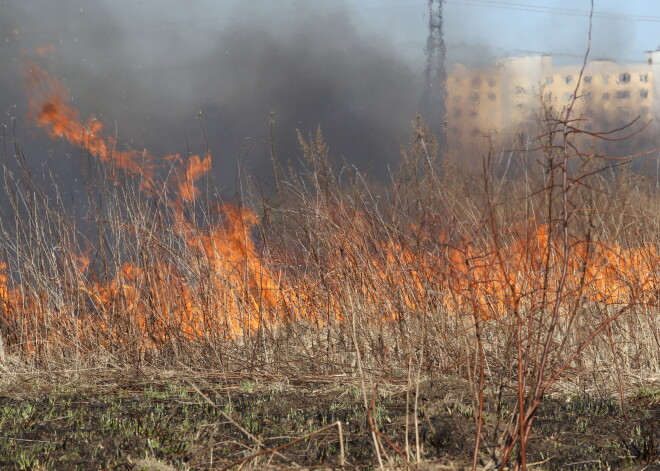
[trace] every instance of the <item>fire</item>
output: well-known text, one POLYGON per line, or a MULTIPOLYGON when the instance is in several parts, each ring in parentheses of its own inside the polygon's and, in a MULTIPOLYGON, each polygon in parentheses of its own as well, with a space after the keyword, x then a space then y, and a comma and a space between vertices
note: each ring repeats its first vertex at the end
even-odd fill
POLYGON ((55 46, 51 44, 44 44, 46 45, 39 46, 37 49, 37 53, 40 57, 44 57, 53 52, 56 50, 55 46))
POLYGON ((154 174, 155 159, 148 153, 143 154, 135 151, 117 151, 115 138, 103 136, 103 124, 93 117, 83 123, 79 117, 77 110, 67 105, 68 98, 66 90, 59 80, 49 75, 42 69, 33 63, 29 63, 24 68, 23 72, 26 79, 26 89, 29 99, 28 108, 30 117, 34 119, 38 126, 43 127, 51 138, 62 138, 74 145, 79 146, 88 151, 104 163, 118 168, 132 175, 141 177, 145 188, 150 187, 154 174))
MULTIPOLYGON (((128 331, 138 335, 147 347, 160 345, 174 338, 202 339, 217 335, 235 337, 294 318, 315 320, 345 320, 345 307, 355 295, 374 307, 379 321, 397 319, 432 309, 459 315, 475 312, 485 319, 502 317, 516 309, 546 309, 554 300, 546 294, 556 292, 563 262, 561 240, 550 235, 548 227, 530 220, 511 230, 508 238, 479 244, 466 239, 449 245, 446 234, 424 234, 432 249, 408 244, 390 234, 376 237, 368 236, 368 216, 345 210, 342 216, 327 217, 340 233, 336 251, 317 258, 317 275, 301 270, 276 269, 288 263, 256 245, 252 232, 259 218, 252 210, 238 204, 217 206, 221 221, 200 227, 185 211, 201 197, 198 182, 212 169, 212 155, 183 157, 175 154, 158 158, 147 152, 117 151, 116 139, 103 135, 104 124, 92 117, 83 123, 76 109, 68 105, 67 92, 60 82, 32 63, 25 68, 31 118, 51 136, 81 147, 107 165, 140 179, 143 192, 166 187, 170 193, 172 234, 182 241, 180 250, 186 254, 185 262, 145 255, 146 261, 125 261, 108 280, 98 277, 88 254, 72 254, 79 292, 84 294, 83 307, 63 306, 59 311, 75 312, 77 333, 92 338, 105 335, 109 344, 121 343, 128 331), (158 182, 159 171, 174 164, 175 172, 163 185, 158 182), (348 230, 342 229, 346 220, 354 221, 348 230), (350 294, 344 280, 353 279, 350 294)), ((640 299, 658 302, 660 254, 651 246, 623 249, 614 243, 586 240, 570 240, 572 258, 568 261, 566 291, 582 293, 587 303, 625 304, 640 299)), ((57 313, 31 308, 39 304, 39 295, 12 288, 6 265, 0 265, 0 302, 6 320, 19 318, 19 313, 38 312, 53 319, 57 313)), ((28 339, 37 335, 25 330, 23 341, 32 346, 28 339)))
POLYGON ((141 187, 145 192, 154 189, 156 171, 168 162, 174 161, 184 168, 175 173, 174 178, 180 178, 174 185, 178 188, 179 198, 185 202, 193 202, 197 197, 199 192, 194 184, 211 169, 211 156, 207 154, 203 160, 197 155, 190 156, 185 164, 179 153, 158 158, 148 152, 140 152, 133 150, 119 151, 114 137, 104 135, 104 124, 94 117, 82 122, 76 109, 68 105, 68 95, 66 89, 61 82, 33 63, 28 63, 23 70, 26 81, 26 89, 29 99, 28 108, 30 117, 54 139, 62 138, 74 146, 80 146, 113 170, 119 170, 141 179, 141 187))
POLYGON ((8 312, 12 312, 12 303, 17 301, 17 294, 15 290, 11 290, 8 286, 8 277, 6 272, 7 268, 7 264, 3 262, 0 265, 0 303, 2 303, 3 311, 8 312))
MULTIPOLYGON (((165 186, 173 189, 174 222, 177 232, 211 273, 211 284, 216 295, 212 301, 212 309, 220 315, 222 323, 232 335, 256 329, 264 319, 271 321, 270 313, 282 303, 283 289, 261 260, 250 234, 251 229, 257 221, 255 214, 248 209, 230 205, 220 207, 218 211, 224 218, 224 224, 201 230, 185 218, 183 208, 201 195, 196 183, 211 170, 212 158, 208 152, 204 159, 195 154, 184 160, 178 153, 159 158, 147 152, 117 151, 116 139, 103 135, 104 125, 94 117, 82 122, 76 109, 68 105, 67 93, 61 82, 34 64, 28 64, 24 71, 27 81, 30 117, 53 138, 62 138, 74 145, 80 146, 104 163, 129 175, 141 177, 141 189, 148 192, 157 186, 157 174, 159 169, 174 163, 175 169, 165 186)), ((187 284, 179 269, 166 264, 158 267, 157 273, 125 262, 116 278, 107 283, 95 280, 80 284, 80 289, 88 295, 99 320, 104 329, 111 324, 113 316, 119 309, 132 320, 135 329, 155 340, 163 340, 163 332, 175 327, 186 337, 193 338, 205 335, 210 326, 203 320, 208 318, 209 305, 201 306, 196 292, 197 286, 187 284)), ((83 273, 89 265, 89 257, 82 255, 73 255, 76 264, 83 273)))
POLYGON ((185 165, 185 174, 183 180, 178 183, 178 190, 177 192, 181 201, 187 203, 195 202, 199 195, 199 191, 195 185, 195 183, 210 171, 212 164, 212 159, 210 154, 207 154, 203 160, 199 156, 194 155, 189 158, 185 165))
MULTIPOLYGON (((448 257, 452 262, 452 279, 460 281, 452 286, 457 295, 447 307, 451 311, 460 310, 461 306, 469 305, 468 300, 475 300, 482 317, 497 317, 513 311, 515 300, 510 298, 514 291, 524 302, 518 309, 546 309, 555 299, 543 297, 542 293, 557 292, 561 268, 563 264, 562 240, 549 237, 547 226, 528 221, 524 233, 514 233, 514 239, 497 253, 497 247, 491 246, 477 253, 469 244, 465 250, 450 249, 448 257)), ((569 242, 572 247, 567 267, 567 290, 583 293, 582 303, 602 303, 621 305, 639 300, 657 300, 660 284, 656 267, 660 266, 660 255, 653 247, 645 246, 629 249, 623 249, 615 244, 599 241, 586 241, 572 238, 569 242)))

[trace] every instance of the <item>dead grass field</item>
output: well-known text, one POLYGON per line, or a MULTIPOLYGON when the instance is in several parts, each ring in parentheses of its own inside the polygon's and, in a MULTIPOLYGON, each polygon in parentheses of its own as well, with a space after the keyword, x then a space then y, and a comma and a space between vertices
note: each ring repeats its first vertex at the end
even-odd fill
POLYGON ((660 190, 657 175, 632 173, 625 164, 647 156, 624 158, 598 153, 599 140, 634 138, 635 124, 615 132, 587 133, 570 105, 557 110, 547 101, 536 139, 499 154, 487 146, 481 170, 461 169, 459 155, 438 156, 438 145, 419 118, 390 183, 375 183, 352 167, 337 165, 321 133, 300 137, 301 160, 290 165, 274 161, 272 182, 246 181, 233 203, 220 202, 209 175, 212 156, 157 156, 119 149, 97 120, 81 121, 59 82, 34 64, 28 67, 32 119, 53 138, 65 138, 82 149, 81 162, 88 168, 87 193, 73 213, 65 203, 58 182, 48 174, 37 177, 27 164, 18 137, 3 135, 4 179, 9 205, 0 223, 0 366, 3 370, 0 457, 3 466, 16 469, 135 469, 137 465, 163 469, 288 468, 472 469, 654 469, 659 459, 658 395, 660 368, 660 190))

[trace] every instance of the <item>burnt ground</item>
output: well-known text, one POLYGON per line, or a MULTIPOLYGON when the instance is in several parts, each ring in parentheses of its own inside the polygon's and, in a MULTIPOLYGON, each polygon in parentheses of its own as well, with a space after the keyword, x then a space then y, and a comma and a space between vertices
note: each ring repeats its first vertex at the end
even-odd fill
MULTIPOLYGON (((0 385, 0 469, 105 469, 109 470, 160 469, 221 469, 245 459, 242 469, 369 469, 377 465, 360 382, 351 377, 272 378, 236 375, 194 375, 186 377, 172 373, 160 378, 123 375, 72 381, 40 380, 34 377, 6 379, 0 385), (329 425, 341 421, 345 447, 345 465, 341 467, 338 427, 329 425), (250 460, 251 454, 285 445, 308 434, 314 435, 276 451, 270 450, 250 460)), ((641 388, 625 400, 624 409, 616 399, 583 394, 560 394, 546 400, 539 412, 530 448, 529 462, 536 463, 533 469, 597 470, 604 469, 660 470, 660 388, 641 388)), ((418 469, 460 469, 470 466, 475 433, 474 407, 468 383, 458 379, 442 378, 421 383, 418 410, 418 431, 423 463, 418 469)), ((406 382, 384 381, 368 394, 376 398, 370 405, 370 416, 387 440, 382 440, 390 469, 406 469, 406 465, 396 452, 406 453, 406 382)), ((488 447, 511 419, 514 398, 504 394, 499 401, 491 400, 486 403, 482 464, 490 461, 488 447)), ((408 444, 414 455, 416 436, 411 412, 408 429, 408 444)))

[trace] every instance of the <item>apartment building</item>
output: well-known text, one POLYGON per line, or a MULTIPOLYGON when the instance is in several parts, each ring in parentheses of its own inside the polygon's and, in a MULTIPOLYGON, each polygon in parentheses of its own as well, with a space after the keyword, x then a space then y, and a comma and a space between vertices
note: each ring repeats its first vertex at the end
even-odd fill
MULTIPOLYGON (((582 65, 554 66, 551 55, 503 58, 490 66, 479 68, 469 68, 461 64, 454 64, 447 77, 446 129, 448 138, 448 150, 459 159, 470 160, 480 159, 491 141, 499 148, 516 145, 522 139, 531 143, 538 133, 538 122, 544 107, 550 106, 558 113, 572 101, 582 65)), ((652 139, 658 135, 660 118, 660 50, 646 53, 646 62, 625 65, 603 60, 593 60, 587 64, 572 117, 581 117, 580 126, 589 131, 604 132, 623 127, 638 117, 637 128, 643 123, 651 122, 635 139, 652 139)), ((615 133, 609 137, 623 135, 615 133)))

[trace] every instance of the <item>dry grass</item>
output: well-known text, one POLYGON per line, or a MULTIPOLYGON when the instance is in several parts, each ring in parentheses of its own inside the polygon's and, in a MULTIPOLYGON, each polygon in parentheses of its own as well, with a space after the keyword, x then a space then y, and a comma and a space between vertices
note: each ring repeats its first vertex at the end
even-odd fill
MULTIPOLYGON (((4 178, 10 205, 0 224, 0 244, 3 261, 0 289, 0 366, 8 376, 39 372, 47 376, 99 369, 191 368, 231 374, 249 373, 282 377, 350 375, 360 377, 365 409, 374 410, 378 388, 385 379, 407 381, 415 399, 414 385, 426 375, 453 375, 470 380, 476 412, 489 400, 511 392, 519 395, 521 411, 527 411, 561 380, 562 388, 627 396, 660 376, 660 335, 658 321, 660 246, 660 195, 654 179, 631 173, 596 154, 574 150, 594 144, 577 130, 567 132, 571 113, 541 123, 547 128, 536 146, 501 156, 487 155, 481 173, 463 173, 448 159, 440 162, 428 130, 417 120, 400 168, 387 185, 375 184, 351 167, 334 167, 322 135, 301 136, 302 165, 291 169, 275 164, 273 184, 247 185, 241 201, 226 205, 211 199, 212 190, 197 191, 187 171, 177 176, 184 184, 149 176, 95 161, 95 150, 90 148, 87 198, 70 214, 53 179, 45 187, 28 168, 18 140, 14 142, 18 168, 5 167, 4 178)), ((501 425, 477 447, 475 456, 501 456, 507 440, 518 433, 515 424, 501 425)), ((374 456, 395 455, 373 423, 374 456)), ((414 442, 402 450, 407 460, 417 459, 414 442)))

